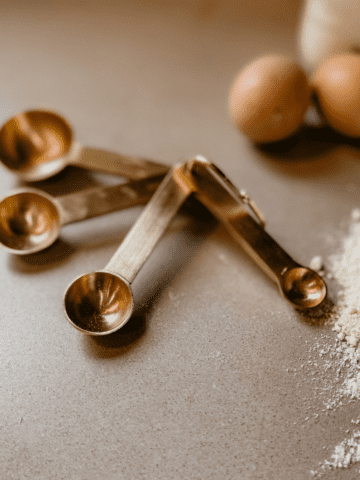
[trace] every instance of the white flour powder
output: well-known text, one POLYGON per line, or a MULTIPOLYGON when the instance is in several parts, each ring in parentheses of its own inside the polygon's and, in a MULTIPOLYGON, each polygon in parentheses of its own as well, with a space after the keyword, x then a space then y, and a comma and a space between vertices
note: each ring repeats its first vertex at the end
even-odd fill
POLYGON ((341 254, 332 256, 330 259, 332 264, 331 266, 334 277, 343 288, 343 292, 338 301, 338 309, 339 317, 335 324, 334 329, 338 334, 338 338, 345 341, 351 346, 358 346, 360 339, 360 222, 360 211, 356 209, 352 213, 353 220, 349 237, 344 240, 343 251, 341 254))
POLYGON ((312 475, 319 478, 329 469, 344 468, 348 468, 352 465, 360 461, 360 431, 355 431, 350 438, 345 440, 335 447, 335 450, 332 456, 330 461, 325 461, 321 467, 321 471, 311 471, 312 475))
MULTIPOLYGON (((317 423, 322 416, 329 416, 336 415, 340 408, 345 408, 354 402, 360 402, 360 354, 355 348, 335 337, 335 343, 330 335, 323 334, 317 342, 308 348, 308 358, 301 366, 302 373, 301 380, 303 384, 310 382, 312 386, 310 396, 303 398, 304 406, 308 406, 306 418, 299 422, 303 427, 307 424, 317 423), (319 408, 314 405, 323 405, 319 408)), ((360 418, 351 419, 347 432, 347 436, 340 444, 335 447, 330 459, 321 462, 318 468, 310 473, 316 478, 326 478, 329 470, 349 468, 360 461, 360 418), (355 426, 356 430, 352 431, 355 426)), ((289 373, 296 374, 295 369, 288 369, 289 373)), ((328 445, 323 445, 324 450, 328 448, 328 445)))
MULTIPOLYGON (((360 400, 360 210, 356 209, 352 212, 351 219, 350 232, 343 242, 343 250, 340 254, 334 255, 329 258, 330 271, 327 277, 333 277, 334 281, 340 286, 334 312, 330 316, 330 322, 334 323, 333 329, 337 334, 334 344, 327 335, 322 335, 320 340, 309 349, 309 360, 301 366, 304 372, 305 376, 309 375, 313 386, 312 398, 304 399, 309 405, 309 410, 313 413, 304 420, 317 421, 318 415, 329 415, 336 410, 352 402, 360 400), (318 412, 312 411, 312 404, 315 399, 320 400, 324 407, 318 412)), ((329 470, 349 468, 360 461, 360 418, 351 420, 346 438, 334 448, 331 458, 321 463, 318 469, 311 472, 315 478, 324 477, 329 470), (354 430, 354 425, 359 427, 354 430)), ((324 270, 321 257, 315 257, 311 265, 314 270, 324 270)), ((360 480, 360 470, 354 471, 360 480)))

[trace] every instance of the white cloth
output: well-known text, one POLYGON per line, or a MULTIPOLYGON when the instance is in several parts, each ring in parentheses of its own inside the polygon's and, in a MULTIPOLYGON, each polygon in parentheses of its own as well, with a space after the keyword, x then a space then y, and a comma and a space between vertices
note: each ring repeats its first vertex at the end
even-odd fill
POLYGON ((300 28, 300 49, 303 65, 309 73, 320 64, 323 59, 330 55, 350 50, 354 48, 360 50, 360 0, 306 0, 303 16, 300 28))

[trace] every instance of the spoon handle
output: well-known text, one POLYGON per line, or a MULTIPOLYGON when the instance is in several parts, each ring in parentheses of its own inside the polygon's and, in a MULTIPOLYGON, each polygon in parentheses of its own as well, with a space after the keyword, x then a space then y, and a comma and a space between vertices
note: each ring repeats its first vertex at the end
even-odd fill
POLYGON ((83 147, 78 155, 69 158, 68 161, 70 164, 105 173, 116 174, 134 180, 146 178, 150 176, 161 175, 165 175, 169 169, 168 166, 139 157, 124 156, 124 155, 93 148, 83 147))
POLYGON ((173 177, 174 170, 171 169, 145 208, 142 214, 129 232, 116 252, 104 270, 114 274, 119 275, 124 278, 131 284, 138 272, 149 256, 158 241, 188 196, 190 192, 185 192, 178 186, 173 177))
POLYGON ((299 266, 274 240, 244 207, 241 194, 217 168, 202 157, 197 157, 183 167, 183 172, 192 184, 197 197, 219 221, 223 223, 233 237, 265 271, 274 281, 280 281, 282 274, 287 270, 299 266))
POLYGON ((163 175, 140 180, 127 182, 123 184, 114 186, 92 188, 54 198, 57 204, 60 212, 61 224, 64 225, 128 208, 146 204, 153 194, 163 179, 163 175))

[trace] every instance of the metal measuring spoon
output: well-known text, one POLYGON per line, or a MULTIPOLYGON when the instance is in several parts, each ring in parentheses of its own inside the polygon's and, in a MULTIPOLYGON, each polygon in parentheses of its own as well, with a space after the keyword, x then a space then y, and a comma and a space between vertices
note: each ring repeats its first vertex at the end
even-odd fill
POLYGON ((21 255, 31 254, 42 250, 50 246, 58 238, 61 226, 71 223, 138 205, 143 205, 149 200, 164 176, 158 176, 151 178, 129 182, 121 185, 106 187, 97 187, 57 197, 52 196, 40 190, 32 188, 24 188, 15 190, 0 201, 0 245, 8 251, 14 254, 21 255))
POLYGON ((245 194, 240 192, 225 176, 217 167, 209 162, 203 156, 198 156, 181 166, 181 171, 187 182, 186 190, 192 189, 200 202, 204 204, 210 212, 222 222, 237 242, 241 244, 250 255, 280 287, 282 293, 296 308, 312 308, 320 305, 326 296, 327 290, 325 282, 316 272, 297 263, 276 243, 264 229, 265 220, 252 200, 245 194), (243 207, 247 203, 258 221, 243 207))
POLYGON ((119 175, 135 180, 152 176, 166 174, 168 167, 140 157, 132 157, 82 146, 73 140, 73 134, 70 124, 63 118, 54 112, 38 110, 33 110, 18 114, 5 123, 0 130, 0 161, 10 171, 26 181, 37 181, 46 179, 58 173, 68 165, 75 165, 92 170, 119 175))
POLYGON ((133 226, 112 258, 103 270, 83 275, 74 280, 65 293, 64 302, 65 313, 68 320, 73 326, 82 332, 91 335, 106 335, 114 332, 121 328, 131 317, 133 310, 133 295, 130 286, 139 271, 151 253, 156 244, 190 193, 179 187, 174 179, 176 168, 170 171, 154 194, 137 221, 133 226))

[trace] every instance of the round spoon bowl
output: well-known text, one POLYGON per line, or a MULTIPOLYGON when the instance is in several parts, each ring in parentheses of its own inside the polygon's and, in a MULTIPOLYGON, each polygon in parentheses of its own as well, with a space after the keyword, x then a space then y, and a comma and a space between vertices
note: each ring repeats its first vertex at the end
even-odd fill
POLYGON ((327 292, 326 285, 323 279, 314 271, 304 267, 296 267, 285 272, 282 277, 282 290, 286 298, 297 307, 302 308, 312 308, 321 304, 325 298, 327 292))
POLYGON ((133 311, 133 296, 129 283, 121 277, 105 271, 100 271, 80 276, 69 286, 65 294, 64 301, 64 307, 67 318, 72 325, 83 333, 91 335, 106 335, 116 331, 122 327, 129 319, 133 311))
POLYGON ((65 119, 51 111, 34 110, 21 113, 7 121, 0 130, 0 160, 6 167, 26 180, 32 181, 45 179, 58 172, 65 167, 66 163, 62 158, 68 153, 73 141, 73 136, 71 127, 65 119))
POLYGON ((60 228, 60 215, 58 210, 51 198, 44 193, 33 189, 24 189, 13 193, 0 201, 0 243, 10 252, 20 255, 24 255, 34 253, 48 247, 55 241, 58 236, 60 228))

